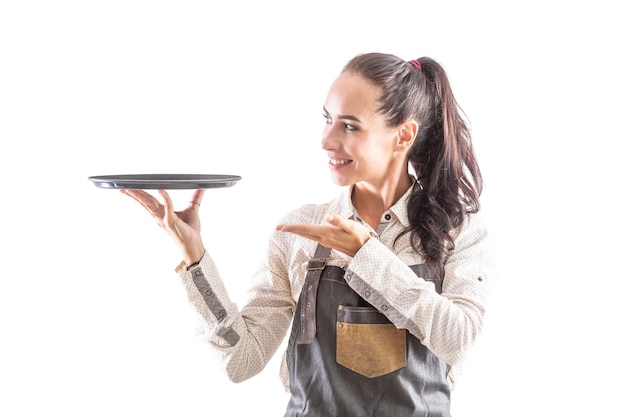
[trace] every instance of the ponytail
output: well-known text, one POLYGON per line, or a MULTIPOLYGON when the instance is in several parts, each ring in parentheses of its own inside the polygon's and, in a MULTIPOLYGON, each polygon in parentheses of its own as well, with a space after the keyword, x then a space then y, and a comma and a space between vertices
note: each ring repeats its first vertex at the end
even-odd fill
POLYGON ((411 117, 416 120, 419 127, 417 136, 408 156, 410 163, 418 178, 412 190, 408 203, 409 225, 398 237, 410 233, 412 247, 424 256, 426 262, 441 280, 444 275, 444 265, 450 251, 455 247, 450 232, 461 225, 468 213, 478 212, 480 208, 479 198, 482 191, 482 176, 474 154, 470 132, 462 112, 453 95, 447 75, 441 65, 427 56, 407 62, 389 54, 372 53, 358 56, 349 61, 344 70, 358 73, 382 89, 379 111, 386 117, 388 126, 397 126, 411 117))

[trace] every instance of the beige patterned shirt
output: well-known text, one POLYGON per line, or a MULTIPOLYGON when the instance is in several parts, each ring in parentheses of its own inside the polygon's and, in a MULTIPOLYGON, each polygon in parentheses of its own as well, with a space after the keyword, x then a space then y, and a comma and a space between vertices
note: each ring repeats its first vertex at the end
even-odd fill
MULTIPOLYGON (((440 295, 433 284, 415 275, 408 265, 423 264, 423 258, 412 249, 408 233, 394 243, 394 240, 408 224, 407 207, 409 190, 396 204, 383 214, 379 227, 353 258, 333 249, 327 263, 346 269, 345 279, 354 290, 387 316, 397 327, 407 329, 438 357, 454 369, 458 367, 481 330, 487 300, 494 278, 489 254, 487 230, 480 213, 468 216, 462 225, 453 231, 455 246, 445 266, 445 276, 440 295)), ((199 267, 180 274, 189 298, 201 318, 200 337, 220 352, 229 378, 237 383, 258 374, 274 355, 289 330, 306 272, 307 262, 313 257, 317 243, 291 233, 274 232, 269 239, 264 260, 256 273, 241 308, 230 299, 217 268, 209 255, 205 254, 199 267)), ((346 187, 337 199, 322 205, 306 205, 287 214, 281 223, 323 223, 328 213, 360 220, 351 202, 351 187, 346 187)), ((288 375, 283 354, 280 378, 288 388, 288 375)))

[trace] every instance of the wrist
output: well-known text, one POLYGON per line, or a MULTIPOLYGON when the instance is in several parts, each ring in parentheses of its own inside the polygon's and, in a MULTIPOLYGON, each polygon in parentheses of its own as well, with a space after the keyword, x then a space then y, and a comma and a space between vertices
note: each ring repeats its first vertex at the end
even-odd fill
POLYGON ((186 244, 182 244, 179 246, 180 248, 183 261, 188 265, 191 265, 192 263, 199 262, 204 255, 205 251, 205 247, 201 241, 193 243, 186 244))
POLYGON ((204 256, 204 249, 201 255, 193 256, 185 256, 184 258, 178 265, 175 269, 176 272, 179 273, 183 271, 188 271, 200 265, 201 260, 204 256))

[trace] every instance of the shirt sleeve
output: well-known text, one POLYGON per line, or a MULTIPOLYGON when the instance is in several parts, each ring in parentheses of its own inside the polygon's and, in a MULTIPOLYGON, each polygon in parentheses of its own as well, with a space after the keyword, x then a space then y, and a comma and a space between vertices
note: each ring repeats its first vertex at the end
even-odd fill
POLYGON ((232 382, 241 382, 259 373, 266 365, 275 353, 283 339, 290 324, 295 306, 290 291, 290 286, 286 267, 274 240, 270 239, 266 256, 254 276, 245 301, 241 310, 230 298, 215 264, 209 254, 205 254, 198 267, 180 274, 189 300, 200 318, 199 337, 211 345, 220 355, 225 364, 226 373, 232 382))
POLYGON ((345 276, 346 280, 353 289, 388 317, 397 327, 406 329, 417 338, 436 355, 451 366, 458 365, 481 331, 485 312, 485 304, 491 289, 494 276, 488 248, 488 233, 481 217, 472 213, 456 231, 455 246, 445 265, 445 273, 441 295, 436 291, 433 283, 416 276, 406 263, 401 260, 395 253, 376 239, 370 239, 352 259, 345 276))
MULTIPOLYGON (((218 353, 225 364, 226 373, 232 382, 241 382, 250 378, 262 371, 273 356, 284 339, 292 321, 296 306, 296 298, 303 281, 306 270, 306 263, 315 249, 314 241, 296 245, 297 236, 289 233, 273 232, 268 240, 265 254, 253 277, 240 308, 231 300, 216 266, 209 254, 205 253, 198 267, 180 274, 189 300, 200 319, 199 337, 211 345, 218 353)), ((316 205, 307 205, 289 213, 281 219, 281 223, 299 223, 310 222, 317 210, 316 205)), ((287 377, 281 375, 284 385, 287 377)))

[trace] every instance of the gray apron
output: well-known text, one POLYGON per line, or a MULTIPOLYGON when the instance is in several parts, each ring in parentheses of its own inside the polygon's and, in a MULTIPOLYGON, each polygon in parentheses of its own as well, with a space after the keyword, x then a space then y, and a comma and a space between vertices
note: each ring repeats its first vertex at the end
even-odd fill
MULTIPOLYGON (((381 313, 362 298, 348 286, 343 277, 345 272, 342 268, 324 265, 330 250, 319 244, 313 260, 309 260, 308 273, 297 305, 287 349, 287 360, 291 395, 284 417, 308 416, 317 417, 398 417, 419 416, 450 417, 450 392, 447 380, 448 365, 437 357, 404 329, 398 329, 381 313)), ((410 268, 418 275, 427 279, 433 274, 423 265, 415 265, 410 268)), ((440 282, 436 291, 441 292, 440 282)))

